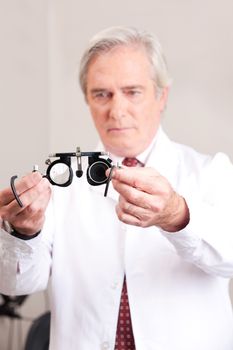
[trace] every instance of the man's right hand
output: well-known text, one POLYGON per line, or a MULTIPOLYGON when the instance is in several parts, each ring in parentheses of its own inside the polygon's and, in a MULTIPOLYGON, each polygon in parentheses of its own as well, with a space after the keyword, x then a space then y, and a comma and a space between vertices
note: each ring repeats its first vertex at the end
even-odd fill
POLYGON ((51 189, 49 181, 38 172, 33 172, 28 175, 23 177, 14 184, 18 195, 23 205, 21 209, 15 198, 10 187, 0 191, 0 221, 6 220, 16 230, 21 234, 32 235, 41 230, 45 219, 45 213, 51 194, 51 189))

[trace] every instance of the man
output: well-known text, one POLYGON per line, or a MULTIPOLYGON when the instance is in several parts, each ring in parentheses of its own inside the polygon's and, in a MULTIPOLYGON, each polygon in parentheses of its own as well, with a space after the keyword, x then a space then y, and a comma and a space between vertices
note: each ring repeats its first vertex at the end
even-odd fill
POLYGON ((90 186, 84 177, 74 180, 69 188, 52 188, 53 195, 50 201, 51 189, 47 181, 38 173, 29 174, 17 182, 16 189, 24 206, 20 209, 9 187, 0 193, 0 216, 2 220, 1 240, 0 291, 6 294, 26 294, 46 288, 51 271, 52 294, 51 299, 51 350, 127 349, 150 350, 233 350, 232 312, 228 291, 228 283, 233 274, 233 226, 231 218, 233 191, 233 166, 225 155, 219 153, 213 158, 199 154, 190 148, 170 141, 160 126, 161 115, 166 105, 170 81, 161 47, 151 35, 132 28, 117 27, 105 30, 93 38, 81 61, 80 76, 81 86, 101 140, 97 150, 108 150, 113 161, 136 166, 114 169, 112 182, 107 199, 103 195, 103 188, 90 186), (12 228, 22 235, 21 239, 10 234, 12 228))

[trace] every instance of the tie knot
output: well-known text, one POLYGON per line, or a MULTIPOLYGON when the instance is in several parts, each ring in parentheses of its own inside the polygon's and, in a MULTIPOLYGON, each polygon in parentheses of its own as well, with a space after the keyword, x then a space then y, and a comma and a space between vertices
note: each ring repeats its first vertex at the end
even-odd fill
POLYGON ((136 167, 143 166, 143 165, 140 161, 135 158, 124 158, 122 162, 122 165, 124 165, 128 167, 136 167))

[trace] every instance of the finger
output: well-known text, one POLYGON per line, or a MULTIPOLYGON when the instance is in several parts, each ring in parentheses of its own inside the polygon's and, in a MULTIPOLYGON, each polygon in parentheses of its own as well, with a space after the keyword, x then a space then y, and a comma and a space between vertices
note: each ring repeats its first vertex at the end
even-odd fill
POLYGON ((122 213, 128 214, 132 216, 133 216, 141 221, 145 222, 145 223, 149 221, 150 220, 152 215, 156 215, 149 210, 135 205, 129 202, 125 201, 125 199, 121 197, 120 196, 118 206, 122 213))
MULTIPOLYGON (((115 165, 111 166, 115 169, 121 169, 128 168, 126 166, 122 165, 118 165, 114 166, 115 165)), ((111 171, 112 168, 108 168, 105 172, 107 178, 110 174, 110 172, 113 172, 113 170, 111 171)))
POLYGON ((20 197, 20 198, 24 204, 24 207, 26 207, 30 205, 35 201, 42 195, 51 189, 49 181, 45 178, 41 178, 39 182, 37 184, 21 194, 20 197))
POLYGON ((145 192, 149 193, 153 192, 155 188, 155 184, 159 182, 159 180, 161 177, 160 175, 155 169, 151 168, 127 168, 119 169, 115 168, 113 172, 112 177, 113 181, 116 180, 119 182, 124 183, 136 188, 140 189, 145 192))
POLYGON ((13 219, 14 221, 15 216, 22 212, 25 212, 25 216, 29 210, 30 212, 30 204, 32 207, 32 203, 37 200, 36 199, 40 197, 40 195, 45 195, 49 190, 50 192, 50 186, 48 181, 46 178, 42 178, 40 182, 36 185, 28 190, 22 193, 20 197, 22 202, 24 203, 24 206, 22 207, 19 206, 16 200, 11 201, 8 205, 4 207, 4 210, 2 207, 2 215, 4 219, 9 221, 11 223, 13 219))
POLYGON ((154 198, 149 194, 137 188, 134 188, 126 184, 117 181, 113 181, 113 185, 116 191, 128 202, 135 205, 136 206, 146 209, 152 209, 152 202, 154 207, 154 202, 156 201, 156 197, 154 195, 154 198))
MULTIPOLYGON (((33 172, 15 182, 15 186, 17 194, 20 195, 40 182, 42 175, 38 172, 33 172)), ((15 199, 14 195, 10 186, 0 192, 0 206, 3 206, 8 204, 15 199)))
MULTIPOLYGON (((122 168, 114 168, 113 172, 112 173, 112 178, 121 182, 123 182, 127 184, 131 184, 134 183, 134 182, 138 176, 139 172, 143 169, 141 168, 129 167, 126 167, 122 168)), ((143 168, 144 172, 146 168, 143 168)))
POLYGON ((46 191, 48 192, 43 192, 40 196, 23 210, 19 214, 12 218, 11 223, 15 229, 17 229, 18 232, 26 234, 31 234, 37 232, 42 228, 45 218, 45 212, 50 199, 51 194, 51 190, 46 191))
POLYGON ((164 224, 164 218, 160 211, 153 211, 142 208, 126 202, 124 199, 119 199, 119 202, 116 208, 116 211, 119 219, 124 222, 128 224, 130 224, 142 227, 148 227, 152 225, 162 226, 160 225, 164 224))
POLYGON ((121 221, 126 224, 137 226, 142 226, 140 219, 127 213, 123 212, 119 206, 116 206, 116 212, 119 219, 121 221))
POLYGON ((35 216, 36 215, 43 215, 46 209, 49 202, 51 196, 51 192, 50 188, 41 193, 38 197, 25 207, 25 209, 19 212, 15 217, 15 222, 18 220, 30 220, 30 218, 35 216))

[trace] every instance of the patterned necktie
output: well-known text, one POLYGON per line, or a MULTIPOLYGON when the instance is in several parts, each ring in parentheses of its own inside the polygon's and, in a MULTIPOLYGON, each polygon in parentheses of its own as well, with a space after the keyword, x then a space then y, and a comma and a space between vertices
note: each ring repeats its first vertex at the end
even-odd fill
MULTIPOLYGON (((129 304, 127 291, 126 276, 124 279, 121 297, 117 328, 115 346, 115 350, 136 350, 135 345, 131 319, 129 304)), ((122 162, 123 165, 130 167, 142 166, 144 165, 135 158, 125 158, 122 162)))
POLYGON ((118 320, 116 335, 115 348, 115 350, 135 350, 135 345, 133 332, 131 320, 129 304, 127 290, 126 278, 124 276, 124 279, 121 297, 119 313, 118 320))
POLYGON ((122 165, 124 165, 128 167, 142 167, 143 165, 138 159, 134 158, 124 158, 123 162, 122 160, 122 165))

